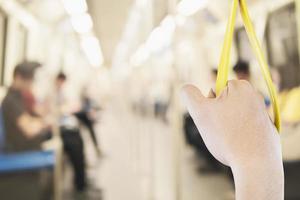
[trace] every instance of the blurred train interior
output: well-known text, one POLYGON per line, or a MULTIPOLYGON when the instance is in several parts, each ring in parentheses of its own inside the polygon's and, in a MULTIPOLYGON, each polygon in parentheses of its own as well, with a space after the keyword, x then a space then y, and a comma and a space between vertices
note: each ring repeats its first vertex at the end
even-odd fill
MULTIPOLYGON (((229 168, 216 161, 207 149, 192 119, 180 99, 180 89, 184 83, 194 83, 206 94, 215 87, 216 75, 232 0, 0 0, 0 199, 5 200, 138 200, 235 200, 233 179, 229 168)), ((281 136, 285 175, 285 200, 300 200, 300 56, 300 0, 247 0, 251 17, 269 64, 273 80, 278 91, 283 125, 281 136)), ((230 79, 247 79, 263 96, 268 107, 270 103, 267 89, 256 58, 253 53, 240 15, 238 14, 230 64, 230 79)))

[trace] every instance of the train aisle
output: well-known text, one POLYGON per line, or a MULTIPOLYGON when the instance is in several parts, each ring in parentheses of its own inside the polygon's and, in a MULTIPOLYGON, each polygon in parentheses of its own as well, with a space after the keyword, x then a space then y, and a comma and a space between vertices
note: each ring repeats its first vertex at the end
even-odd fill
MULTIPOLYGON (((91 168, 89 175, 92 179, 91 181, 100 187, 103 193, 104 200, 117 200, 122 199, 127 200, 175 200, 176 190, 180 192, 182 198, 178 199, 191 200, 204 199, 211 200, 225 199, 226 194, 230 193, 231 187, 226 178, 220 175, 201 176, 197 171, 198 164, 194 154, 189 148, 184 147, 182 152, 180 184, 179 183, 180 190, 176 189, 175 171, 172 143, 172 132, 170 126, 160 121, 150 117, 143 117, 132 112, 125 104, 117 100, 113 100, 119 102, 113 102, 104 110, 99 124, 97 128, 101 145, 104 155, 96 168, 91 168)), ((88 161, 91 162, 91 157, 88 161)))

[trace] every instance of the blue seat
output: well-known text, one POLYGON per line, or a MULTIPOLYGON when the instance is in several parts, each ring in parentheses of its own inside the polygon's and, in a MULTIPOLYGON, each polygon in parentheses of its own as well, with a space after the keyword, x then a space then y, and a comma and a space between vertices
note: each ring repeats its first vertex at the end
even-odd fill
POLYGON ((55 155, 53 151, 42 151, 38 152, 30 152, 11 154, 4 154, 0 155, 0 174, 7 173, 11 173, 23 171, 30 171, 44 169, 50 169, 54 167, 55 163, 55 155))
POLYGON ((53 168, 55 165, 55 152, 53 151, 36 151, 28 152, 16 153, 8 154, 4 153, 5 141, 5 131, 3 117, 2 113, 2 109, 0 107, 0 174, 7 173, 11 173, 23 171, 31 171, 45 169, 53 168))

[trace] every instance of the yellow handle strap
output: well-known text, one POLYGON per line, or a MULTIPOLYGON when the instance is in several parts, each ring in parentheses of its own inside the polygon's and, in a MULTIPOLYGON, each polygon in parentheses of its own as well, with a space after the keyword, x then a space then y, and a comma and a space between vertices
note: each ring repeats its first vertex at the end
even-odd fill
POLYGON ((261 47, 260 47, 253 25, 249 16, 247 5, 245 0, 233 0, 232 11, 231 9, 231 14, 227 28, 222 54, 219 67, 217 80, 216 87, 216 92, 218 96, 226 86, 228 81, 229 62, 230 56, 231 46, 233 38, 235 18, 237 10, 237 5, 239 2, 240 6, 241 15, 243 19, 245 28, 247 32, 249 39, 250 43, 259 62, 261 71, 263 75, 267 85, 272 104, 274 113, 274 122, 277 129, 280 133, 281 124, 280 126, 280 114, 277 95, 275 88, 273 84, 268 66, 261 47))
POLYGON ((234 33, 235 22, 237 11, 238 4, 238 0, 233 0, 230 17, 228 22, 227 27, 225 38, 221 55, 220 63, 219 63, 217 79, 216 84, 216 95, 219 96, 223 89, 227 86, 229 69, 230 59, 231 55, 231 50, 234 33))

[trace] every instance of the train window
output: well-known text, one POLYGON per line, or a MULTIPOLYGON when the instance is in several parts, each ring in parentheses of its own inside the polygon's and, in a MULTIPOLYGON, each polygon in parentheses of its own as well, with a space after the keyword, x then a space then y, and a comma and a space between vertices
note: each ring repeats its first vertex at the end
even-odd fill
POLYGON ((299 56, 298 43, 296 11, 296 7, 295 3, 291 3, 271 13, 268 17, 267 21, 266 40, 268 51, 268 58, 270 63, 273 67, 277 68, 281 76, 281 89, 289 89, 300 85, 300 79, 299 56))
POLYGON ((20 43, 19 46, 19 56, 18 61, 21 62, 25 60, 26 60, 27 48, 28 32, 28 31, 22 24, 18 24, 18 29, 19 35, 18 35, 20 43))
POLYGON ((13 70, 16 65, 21 62, 25 60, 26 60, 26 56, 27 36, 27 29, 15 18, 11 17, 9 18, 8 19, 7 27, 6 48, 5 56, 4 77, 4 85, 8 85, 11 83, 12 79, 13 70))

